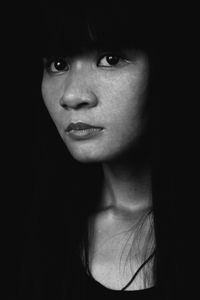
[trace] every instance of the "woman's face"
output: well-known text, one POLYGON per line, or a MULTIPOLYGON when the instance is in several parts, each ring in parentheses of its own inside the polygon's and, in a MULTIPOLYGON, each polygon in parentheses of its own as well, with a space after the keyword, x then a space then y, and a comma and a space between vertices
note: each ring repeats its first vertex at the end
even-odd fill
POLYGON ((57 128, 59 133, 72 156, 79 161, 86 162, 105 162, 120 156, 133 146, 141 132, 144 122, 142 115, 145 102, 145 92, 147 87, 148 75, 148 62, 145 55, 136 53, 133 49, 125 49, 116 54, 102 51, 87 51, 83 52, 79 55, 49 61, 45 59, 45 65, 42 84, 42 95, 47 108, 57 128))

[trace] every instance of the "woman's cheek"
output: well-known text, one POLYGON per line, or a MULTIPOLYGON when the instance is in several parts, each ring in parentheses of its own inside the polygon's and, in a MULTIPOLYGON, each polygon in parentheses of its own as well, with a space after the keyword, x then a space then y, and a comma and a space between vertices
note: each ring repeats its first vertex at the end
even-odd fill
POLYGON ((54 121, 57 121, 58 118, 57 113, 58 115, 57 111, 59 110, 59 100, 61 96, 61 92, 57 86, 51 84, 51 82, 45 81, 44 80, 42 87, 42 93, 43 99, 48 111, 54 121))

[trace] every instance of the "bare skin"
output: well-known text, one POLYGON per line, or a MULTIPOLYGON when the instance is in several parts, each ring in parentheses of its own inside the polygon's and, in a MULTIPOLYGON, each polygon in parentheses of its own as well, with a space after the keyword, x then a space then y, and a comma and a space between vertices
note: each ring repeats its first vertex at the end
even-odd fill
MULTIPOLYGON (((136 178, 130 171, 128 164, 125 169, 125 164, 121 165, 113 164, 103 164, 103 168, 105 177, 104 187, 102 197, 102 211, 93 217, 92 223, 94 230, 91 244, 90 269, 92 274, 95 279, 108 288, 116 290, 122 289, 132 277, 142 263, 145 247, 144 247, 146 239, 149 237, 149 231, 152 224, 150 218, 147 219, 140 233, 141 236, 138 244, 133 242, 137 238, 137 226, 142 219, 151 207, 150 175, 146 171, 140 179, 136 178)), ((144 286, 143 275, 142 272, 126 290, 137 290, 147 288, 155 285, 152 277, 147 286, 144 286)))
MULTIPOLYGON (((55 61, 45 62, 45 66, 42 84, 42 92, 44 101, 60 135, 72 156, 78 161, 87 163, 98 162, 102 164, 104 173, 104 183, 99 213, 91 218, 90 223, 91 234, 90 249, 90 269, 95 279, 108 288, 119 290, 127 283, 143 261, 145 249, 144 244, 149 235, 150 225, 150 220, 148 219, 140 232, 140 240, 137 236, 138 222, 151 207, 151 195, 150 172, 147 166, 138 172, 132 172, 136 169, 126 155, 137 143, 145 124, 143 110, 145 103, 149 69, 147 57, 143 53, 137 54, 134 49, 124 49, 117 57, 109 52, 105 53, 101 51, 86 52, 74 57, 68 57, 55 61), (94 138, 81 140, 74 139, 65 130, 71 122, 75 123, 80 122, 103 128, 100 134, 94 138)), ((128 289, 140 289, 153 285, 153 280, 149 282, 148 286, 144 286, 142 272, 128 289)))

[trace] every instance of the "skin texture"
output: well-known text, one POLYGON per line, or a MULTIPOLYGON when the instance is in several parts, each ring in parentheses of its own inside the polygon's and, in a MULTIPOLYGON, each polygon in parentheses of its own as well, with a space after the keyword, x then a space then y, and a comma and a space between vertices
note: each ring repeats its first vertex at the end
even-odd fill
MULTIPOLYGON (((47 108, 57 128, 60 135, 72 156, 78 161, 87 163, 94 162, 101 162, 104 174, 104 183, 102 189, 101 210, 93 216, 90 225, 94 234, 90 244, 90 269, 94 278, 108 288, 119 290, 130 280, 134 273, 144 260, 143 249, 138 254, 138 249, 134 248, 132 242, 135 235, 134 225, 151 206, 151 197, 150 170, 145 169, 139 174, 135 171, 128 154, 137 142, 145 124, 143 112, 145 106, 149 72, 148 60, 145 55, 136 53, 133 49, 125 49, 120 52, 121 57, 114 61, 108 59, 108 53, 97 51, 85 51, 75 56, 65 58, 65 62, 58 72, 56 68, 59 64, 51 61, 44 70, 42 85, 42 95, 47 108), (103 131, 95 137, 84 140, 74 140, 66 132, 66 128, 72 122, 82 122, 96 126, 103 127, 103 131), (126 254, 130 253, 131 248, 131 264, 127 264, 126 254), (132 239, 128 238, 131 229, 132 239), (137 260, 134 254, 137 253, 137 260)), ((128 289, 130 290, 141 289, 153 285, 153 281, 149 281, 149 285, 145 285, 141 273, 128 289)), ((147 224, 140 240, 139 248, 142 249, 148 234, 150 226, 147 219, 147 224)))
MULTIPOLYGON (((148 64, 145 55, 136 55, 134 50, 123 50, 123 58, 114 66, 108 64, 106 57, 102 57, 103 53, 92 52, 84 53, 72 58, 68 58, 69 67, 65 70, 61 72, 50 72, 44 71, 42 86, 42 92, 45 103, 50 114, 54 121, 59 133, 71 154, 76 159, 82 162, 87 162, 98 161, 102 162, 110 160, 125 152, 132 145, 141 131, 143 121, 141 117, 141 113, 144 102, 144 95, 148 78, 148 64), (70 123, 79 121, 104 128, 103 132, 96 138, 80 141, 74 141, 66 134, 65 130, 70 123)), ((51 70, 56 70, 52 63, 51 70)))

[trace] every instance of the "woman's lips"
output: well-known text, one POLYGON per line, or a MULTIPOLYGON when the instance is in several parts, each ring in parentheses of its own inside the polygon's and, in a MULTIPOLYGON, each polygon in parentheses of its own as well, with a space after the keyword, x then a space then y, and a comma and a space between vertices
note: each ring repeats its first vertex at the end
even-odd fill
POLYGON ((99 127, 92 125, 80 122, 76 122, 78 123, 70 123, 66 130, 68 132, 72 131, 73 130, 86 130, 92 128, 102 129, 102 127, 99 127))
POLYGON ((66 130, 67 134, 73 139, 78 140, 82 140, 87 139, 98 136, 103 130, 103 128, 88 124, 80 122, 76 122, 78 123, 70 123, 66 130))

